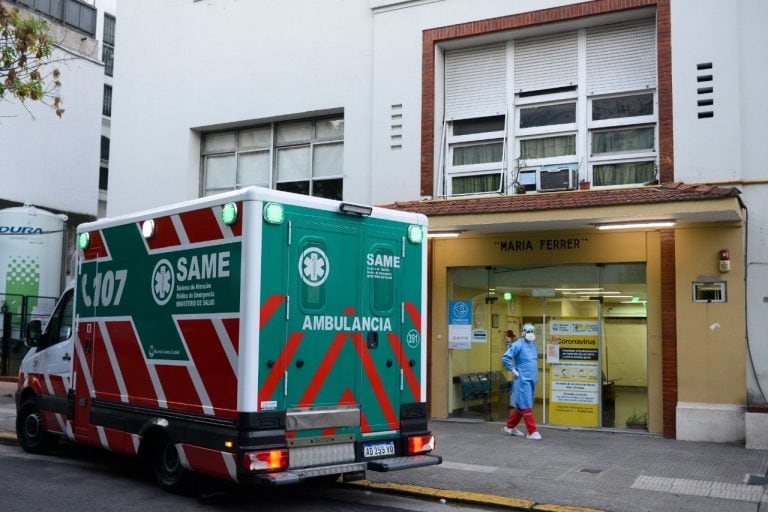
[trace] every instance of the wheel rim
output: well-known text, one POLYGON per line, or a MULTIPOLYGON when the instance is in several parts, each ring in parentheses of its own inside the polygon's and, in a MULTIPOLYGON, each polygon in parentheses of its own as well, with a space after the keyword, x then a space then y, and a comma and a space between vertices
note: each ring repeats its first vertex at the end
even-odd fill
POLYGON ((24 424, 24 434, 28 439, 33 440, 37 438, 40 432, 40 426, 41 420, 40 416, 36 413, 31 413, 26 416, 24 424))
POLYGON ((163 470, 168 477, 174 478, 180 469, 180 463, 177 451, 174 445, 169 443, 166 446, 163 451, 162 458, 162 464, 163 470))

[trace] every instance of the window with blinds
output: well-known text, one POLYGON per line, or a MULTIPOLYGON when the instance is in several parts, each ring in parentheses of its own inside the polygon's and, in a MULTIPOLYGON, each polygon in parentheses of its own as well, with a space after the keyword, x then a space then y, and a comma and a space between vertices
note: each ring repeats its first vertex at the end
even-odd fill
POLYGON ((506 44, 485 47, 448 51, 445 56, 445 118, 449 121, 499 115, 506 112, 506 44))
POLYGON ((516 190, 545 190, 537 185, 520 181, 534 176, 530 169, 566 168, 578 170, 580 180, 592 181, 592 186, 622 186, 645 183, 656 178, 658 136, 656 38, 655 19, 649 18, 513 40, 492 45, 445 51, 445 124, 441 173, 444 178, 436 180, 438 195, 487 194, 507 193, 516 190))
POLYGON ((523 92, 552 89, 576 85, 578 81, 578 32, 564 33, 544 37, 532 38, 514 41, 514 92, 523 92))
POLYGON ((653 19, 630 22, 586 29, 586 66, 587 76, 586 90, 589 95, 632 90, 655 89, 657 81, 656 42, 655 23, 653 19))

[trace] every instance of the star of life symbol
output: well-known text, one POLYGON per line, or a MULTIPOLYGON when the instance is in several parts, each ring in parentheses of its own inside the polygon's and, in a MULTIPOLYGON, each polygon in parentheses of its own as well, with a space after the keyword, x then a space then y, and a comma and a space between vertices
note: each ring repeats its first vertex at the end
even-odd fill
POLYGON ((322 249, 315 247, 311 247, 303 251, 300 256, 298 265, 299 273, 302 279, 307 285, 315 287, 322 285, 326 280, 329 274, 329 262, 328 258, 322 249))
POLYGON ((151 289, 153 298, 158 305, 164 305, 169 302, 174 288, 175 280, 171 263, 166 259, 162 259, 156 264, 152 273, 151 289))

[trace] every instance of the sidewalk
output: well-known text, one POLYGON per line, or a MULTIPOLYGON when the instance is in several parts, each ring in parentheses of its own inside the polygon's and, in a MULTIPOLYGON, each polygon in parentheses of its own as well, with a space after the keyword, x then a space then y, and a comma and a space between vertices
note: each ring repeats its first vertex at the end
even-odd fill
MULTIPOLYGON (((548 511, 590 509, 620 512, 661 511, 697 512, 716 511, 768 511, 768 488, 764 485, 768 467, 768 450, 748 450, 739 445, 668 440, 654 435, 561 429, 542 427, 542 441, 533 441, 501 434, 502 424, 432 420, 429 425, 437 439, 436 453, 443 457, 443 465, 389 473, 367 472, 368 481, 356 484, 394 492, 415 494, 449 502, 478 502, 501 508, 548 511)), ((15 410, 12 395, 16 384, 0 382, 0 442, 14 442, 15 410)))

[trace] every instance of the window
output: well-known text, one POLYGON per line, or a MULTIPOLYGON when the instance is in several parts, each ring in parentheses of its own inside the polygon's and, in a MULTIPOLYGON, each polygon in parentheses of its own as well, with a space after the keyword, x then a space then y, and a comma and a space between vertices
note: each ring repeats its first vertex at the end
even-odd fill
POLYGON ((102 135, 101 137, 100 154, 100 158, 103 163, 108 163, 109 159, 110 149, 110 139, 107 137, 102 135))
POLYGON ((105 84, 104 87, 103 100, 103 104, 102 113, 104 116, 111 117, 112 97, 112 87, 105 84))
POLYGON ((99 190, 104 190, 105 192, 108 188, 108 167, 102 166, 101 165, 99 175, 99 190))
POLYGON ((576 122, 576 102, 568 102, 570 103, 527 107, 520 109, 520 129, 557 125, 568 125, 576 122))
POLYGON ((448 147, 448 159, 446 167, 448 194, 455 195, 497 193, 502 191, 503 177, 502 173, 505 148, 504 138, 505 128, 505 116, 490 116, 490 117, 456 120, 449 124, 448 147))
POLYGON ((656 21, 650 17, 615 24, 597 25, 569 31, 511 40, 505 44, 445 50, 444 125, 443 153, 440 159, 442 176, 435 180, 437 196, 543 190, 537 172, 568 168, 577 170, 578 180, 569 179, 568 188, 574 188, 580 180, 592 181, 592 186, 620 186, 646 183, 656 178, 658 135, 656 44, 656 21))
POLYGON ((203 194, 207 195, 253 185, 291 192, 340 200, 343 196, 343 147, 344 121, 342 117, 332 117, 268 124, 239 130, 204 134, 202 140, 203 166, 203 194))
POLYGON ((655 94, 645 92, 638 94, 628 94, 603 97, 594 97, 590 99, 588 111, 590 133, 589 147, 593 186, 610 186, 646 183, 656 179, 656 139, 655 94))
POLYGON ((105 66, 105 74, 108 76, 113 76, 114 53, 115 33, 115 27, 116 21, 115 17, 105 13, 104 18, 104 22, 102 48, 102 61, 105 66))
POLYGON ((61 21, 91 36, 95 36, 96 22, 96 8, 78 0, 9 0, 12 2, 26 6, 56 20, 61 21))

